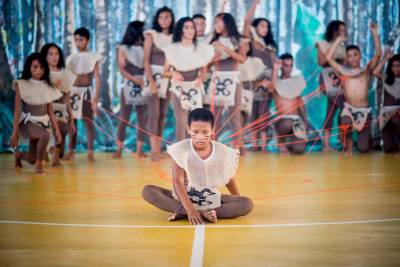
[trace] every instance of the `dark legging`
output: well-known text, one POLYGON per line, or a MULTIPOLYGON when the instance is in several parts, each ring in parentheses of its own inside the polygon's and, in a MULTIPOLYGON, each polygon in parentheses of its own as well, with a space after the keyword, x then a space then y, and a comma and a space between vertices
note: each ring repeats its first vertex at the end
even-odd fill
POLYGON ((67 123, 60 121, 57 122, 60 132, 62 138, 61 143, 57 144, 56 143, 56 147, 60 149, 59 153, 59 157, 62 158, 64 156, 65 148, 65 140, 69 130, 69 126, 67 123))
MULTIPOLYGON (((117 137, 120 142, 124 142, 126 135, 126 128, 128 124, 130 117, 132 111, 133 105, 127 105, 126 102, 123 92, 121 95, 121 108, 120 115, 122 119, 118 127, 117 133, 117 137)), ((137 133, 137 140, 140 141, 144 142, 146 134, 147 122, 147 118, 146 114, 147 110, 147 105, 137 105, 135 106, 136 110, 137 121, 138 127, 141 129, 136 129, 137 133)))
POLYGON ((400 118, 396 117, 397 118, 391 118, 386 124, 382 130, 383 146, 385 152, 388 153, 392 153, 398 151, 398 144, 395 140, 399 140, 400 130, 400 118))
MULTIPOLYGON (((89 99, 84 99, 82 107, 82 116, 84 120, 86 128, 87 136, 87 149, 92 151, 94 146, 95 130, 93 122, 93 118, 94 118, 90 100, 90 96, 89 95, 89 99)), ((75 149, 77 144, 77 130, 76 131, 75 133, 71 135, 71 139, 69 145, 69 149, 75 149)), ((77 129, 77 119, 74 119, 74 123, 76 128, 77 129)))
MULTIPOLYGON (((235 98, 234 105, 229 107, 228 109, 228 113, 226 119, 231 123, 233 132, 237 132, 238 131, 242 128, 241 119, 241 111, 242 96, 241 92, 242 88, 239 84, 236 88, 235 98)), ((218 134, 217 138, 222 132, 221 128, 224 123, 226 123, 222 121, 223 117, 222 114, 222 110, 223 106, 215 105, 215 106, 214 110, 216 114, 220 113, 218 117, 216 118, 215 127, 217 132, 218 130, 218 134)), ((225 127, 227 125, 224 125, 224 129, 225 127)), ((240 139, 241 137, 243 135, 240 135, 240 139)))
MULTIPOLYGON (((370 125, 371 115, 368 115, 367 121, 364 127, 358 134, 357 146, 359 151, 362 153, 366 153, 370 151, 370 125)), ((343 137, 346 141, 352 138, 352 119, 348 116, 342 116, 340 120, 340 126, 343 132, 344 128, 345 130, 345 136, 343 137)), ((346 143, 343 145, 346 146, 346 143)), ((344 141, 343 139, 342 142, 344 141)))
POLYGON ((35 164, 37 160, 42 161, 45 157, 45 151, 46 153, 48 143, 50 139, 50 135, 49 131, 42 127, 30 122, 19 125, 23 136, 29 138, 29 153, 22 153, 23 157, 31 164, 35 164))
POLYGON ((149 97, 148 104, 148 111, 149 117, 148 126, 149 132, 153 135, 157 136, 162 137, 164 125, 164 121, 167 113, 168 107, 168 97, 167 95, 167 99, 160 98, 157 94, 154 94, 149 97))
POLYGON ((305 151, 306 145, 306 141, 295 136, 293 132, 293 120, 291 119, 286 119, 285 118, 278 120, 275 124, 275 128, 279 136, 284 135, 289 135, 291 136, 286 136, 281 138, 288 144, 285 144, 290 153, 297 154, 303 154, 305 151))
MULTIPOLYGON (((167 189, 152 185, 148 185, 143 188, 142 194, 143 198, 148 202, 158 208, 165 211, 175 213, 186 216, 187 215, 186 211, 180 201, 177 200, 172 197, 172 191, 167 189)), ((253 207, 253 203, 249 198, 241 196, 231 195, 221 195, 221 206, 215 209, 218 218, 224 219, 235 218, 240 216, 244 216, 248 214, 252 211, 253 207)))

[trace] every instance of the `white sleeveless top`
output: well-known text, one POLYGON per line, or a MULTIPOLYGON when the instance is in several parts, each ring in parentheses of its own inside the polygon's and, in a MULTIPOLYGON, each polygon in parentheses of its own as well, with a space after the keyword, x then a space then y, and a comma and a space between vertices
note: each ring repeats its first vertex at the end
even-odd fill
POLYGON ((88 52, 78 52, 71 55, 67 58, 66 63, 66 67, 77 75, 88 74, 94 71, 94 66, 95 68, 96 63, 102 60, 102 56, 98 54, 96 54, 92 52, 86 51, 88 52))
POLYGON ((276 86, 276 91, 279 96, 285 98, 293 100, 294 99, 301 96, 301 94, 306 86, 305 80, 304 79, 302 75, 298 75, 300 76, 294 76, 288 79, 278 79, 275 88, 276 86))
POLYGON ((174 43, 167 46, 164 50, 167 61, 178 71, 191 71, 206 66, 210 63, 214 56, 214 50, 213 46, 203 43, 199 43, 195 46, 186 47, 179 43, 174 43))
POLYGON ((192 185, 197 187, 218 188, 227 184, 231 178, 233 178, 237 171, 239 159, 239 150, 231 148, 221 143, 215 141, 211 141, 212 145, 212 154, 205 160, 201 159, 193 147, 191 139, 185 139, 168 147, 167 151, 178 166, 185 170, 188 181, 188 186, 192 185))
POLYGON ((142 46, 137 46, 133 45, 129 46, 125 45, 121 45, 120 48, 123 51, 126 58, 130 63, 141 69, 144 67, 144 50, 142 46))
POLYGON ((50 71, 50 78, 52 83, 54 84, 56 80, 61 80, 61 84, 58 88, 61 92, 66 93, 70 92, 73 85, 76 79, 77 75, 67 69, 62 69, 59 71, 50 71))
POLYGON ((18 79, 20 80, 15 80, 13 85, 14 91, 17 83, 20 94, 21 99, 26 103, 30 105, 44 105, 52 102, 58 99, 62 96, 62 93, 57 89, 48 85, 45 81, 40 81, 29 79, 31 80, 18 79))

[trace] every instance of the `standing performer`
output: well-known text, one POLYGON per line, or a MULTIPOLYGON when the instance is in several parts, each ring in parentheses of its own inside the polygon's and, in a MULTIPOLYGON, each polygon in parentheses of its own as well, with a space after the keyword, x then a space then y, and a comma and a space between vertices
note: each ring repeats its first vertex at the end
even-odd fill
POLYGON ((214 116, 209 110, 202 108, 191 111, 188 118, 188 132, 191 138, 183 140, 168 147, 167 151, 173 160, 172 172, 173 186, 173 191, 152 185, 145 186, 142 192, 142 196, 146 201, 160 209, 166 211, 173 213, 169 219, 170 221, 187 218, 191 224, 201 224, 205 220, 213 223, 217 222, 217 219, 232 218, 249 214, 253 208, 253 203, 249 198, 240 196, 238 186, 234 177, 238 166, 239 158, 239 151, 212 140, 211 138, 214 133, 214 116), (218 188, 226 185, 226 187, 232 195, 221 194, 218 188))
POLYGON ((341 114, 340 125, 343 145, 347 153, 351 154, 353 146, 352 133, 354 129, 358 131, 358 140, 357 144, 358 148, 361 153, 369 152, 370 148, 370 131, 371 109, 368 102, 368 87, 372 72, 378 63, 381 55, 381 46, 376 24, 371 23, 370 27, 375 45, 375 54, 365 68, 361 68, 361 52, 359 47, 355 45, 350 45, 346 47, 346 61, 350 67, 345 67, 337 63, 333 58, 335 52, 337 48, 345 39, 342 35, 338 37, 326 55, 326 59, 333 69, 342 76, 345 99, 344 107, 341 114))
MULTIPOLYGON (((216 113, 221 113, 216 119, 217 138, 223 124, 222 119, 222 115, 221 109, 225 106, 228 110, 227 119, 231 122, 233 131, 236 132, 241 129, 241 117, 240 112, 242 100, 242 90, 239 78, 238 65, 245 62, 246 58, 247 45, 238 32, 235 20, 231 14, 227 13, 219 13, 215 19, 215 30, 211 43, 217 51, 213 63, 214 71, 213 71, 211 88, 207 92, 207 98, 216 113)), ((238 143, 242 154, 244 153, 244 148, 242 144, 242 134, 238 143)))
POLYGON ((165 62, 165 56, 164 51, 165 47, 172 43, 172 33, 174 25, 174 15, 172 10, 166 6, 162 8, 158 9, 153 21, 153 25, 152 30, 145 31, 144 52, 144 66, 146 78, 145 85, 146 89, 151 92, 148 102, 149 107, 148 111, 149 115, 149 126, 151 150, 151 159, 154 161, 158 161, 161 153, 161 143, 165 119, 168 107, 168 100, 169 96, 168 92, 169 82, 168 78, 163 78, 163 70, 165 62))
POLYGON ((40 52, 43 58, 47 61, 50 71, 50 79, 52 84, 63 93, 61 98, 54 101, 52 105, 59 129, 61 134, 62 140, 60 144, 56 144, 53 153, 52 165, 57 166, 61 165, 60 160, 64 155, 66 139, 67 134, 73 135, 75 132, 75 125, 70 103, 70 95, 71 89, 76 78, 76 75, 67 69, 65 67, 63 52, 59 46, 53 43, 50 43, 43 46, 40 52))
MULTIPOLYGON (((268 113, 271 105, 272 97, 267 88, 263 84, 270 84, 273 64, 276 57, 277 50, 277 46, 274 39, 270 21, 265 18, 259 18, 253 19, 256 8, 260 1, 261 0, 255 0, 249 9, 246 15, 245 20, 243 34, 246 38, 251 38, 249 56, 260 58, 264 65, 263 74, 258 78, 265 81, 254 88, 253 87, 254 92, 252 116, 253 121, 268 113)), ((255 132, 253 135, 253 146, 256 146, 256 140, 261 138, 261 148, 266 146, 267 133, 272 131, 270 127, 266 127, 264 130, 255 132)))
POLYGON ((121 110, 120 112, 122 119, 118 127, 117 137, 118 139, 117 145, 118 145, 117 151, 113 155, 114 158, 120 158, 122 154, 126 134, 126 130, 133 106, 135 107, 136 111, 137 122, 138 128, 136 128, 137 137, 136 146, 136 155, 139 157, 145 156, 142 150, 146 135, 145 130, 147 127, 147 109, 148 95, 142 90, 143 86, 143 77, 144 59, 143 40, 144 42, 143 31, 144 23, 140 21, 133 21, 128 24, 126 31, 120 46, 118 49, 118 63, 119 69, 124 79, 124 85, 121 91, 121 110))
POLYGON ((171 79, 172 101, 176 122, 176 140, 180 141, 187 138, 186 133, 186 123, 189 110, 203 107, 202 102, 204 91, 202 85, 207 73, 207 66, 212 60, 214 56, 214 48, 210 45, 203 43, 197 43, 195 27, 193 20, 187 16, 179 20, 175 26, 173 37, 173 44, 165 48, 166 61, 164 69, 164 76, 171 79))
MULTIPOLYGON (((339 36, 346 37, 346 24, 342 21, 334 20, 328 24, 325 34, 325 39, 316 43, 318 54, 318 63, 323 69, 320 78, 320 90, 326 94, 328 100, 326 116, 324 124, 324 146, 323 150, 327 152, 332 150, 330 146, 330 134, 337 111, 340 113, 343 108, 344 100, 342 85, 339 75, 329 65, 325 58, 326 54, 333 43, 339 36)), ((344 43, 340 43, 334 54, 333 59, 339 64, 344 65, 346 57, 346 49, 344 43)))
POLYGON ((45 173, 43 167, 43 162, 48 144, 50 139, 50 131, 52 125, 57 143, 61 143, 61 136, 54 114, 52 107, 52 102, 62 96, 61 92, 57 89, 51 86, 49 75, 49 69, 45 60, 41 57, 40 53, 33 53, 26 59, 21 79, 14 81, 13 87, 16 93, 14 114, 13 129, 11 140, 11 147, 17 147, 20 136, 29 139, 29 153, 15 152, 15 164, 17 168, 22 168, 22 160, 25 160, 31 164, 35 164, 35 172, 41 174, 45 173))
MULTIPOLYGON (((71 106, 75 120, 74 121, 76 127, 77 123, 77 119, 84 119, 86 127, 87 138, 88 162, 95 162, 94 153, 94 146, 95 130, 93 122, 94 114, 97 109, 97 105, 100 95, 100 78, 99 65, 102 57, 99 55, 89 51, 88 46, 89 45, 90 33, 88 29, 84 28, 78 28, 74 33, 74 41, 78 52, 71 55, 67 58, 66 64, 67 68, 77 75, 74 85, 71 92, 71 106), (92 86, 93 77, 95 81, 95 91, 92 86)), ((75 151, 77 143, 77 130, 71 137, 68 153, 64 159, 69 160, 74 159, 75 151)))
POLYGON ((374 75, 381 79, 383 84, 382 99, 379 117, 379 125, 382 132, 383 144, 383 148, 386 153, 391 153, 399 151, 400 131, 400 54, 393 55, 393 54, 390 50, 386 50, 383 59, 377 66, 373 72, 374 75), (385 73, 381 75, 381 71, 386 62, 388 62, 385 73))

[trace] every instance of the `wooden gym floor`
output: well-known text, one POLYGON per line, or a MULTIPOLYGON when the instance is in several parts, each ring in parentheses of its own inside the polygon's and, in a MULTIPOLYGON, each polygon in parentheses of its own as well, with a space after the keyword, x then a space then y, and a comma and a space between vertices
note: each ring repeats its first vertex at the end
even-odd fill
POLYGON ((127 152, 121 160, 112 159, 111 154, 99 153, 95 164, 87 164, 85 154, 78 154, 75 162, 63 163, 62 167, 54 168, 47 166, 48 175, 44 176, 35 175, 31 166, 24 164, 25 168, 21 170, 14 170, 12 155, 0 154, 0 266, 211 266, 400 266, 400 155, 375 154, 346 156, 339 153, 325 154, 319 153, 303 156, 251 153, 242 158, 237 178, 242 194, 252 198, 255 205, 254 211, 248 216, 232 220, 221 220, 217 224, 193 227, 184 221, 170 223, 166 221, 168 214, 154 208, 142 200, 140 193, 144 185, 153 184, 171 188, 169 159, 165 158, 158 164, 151 162, 147 159, 137 159, 127 152))

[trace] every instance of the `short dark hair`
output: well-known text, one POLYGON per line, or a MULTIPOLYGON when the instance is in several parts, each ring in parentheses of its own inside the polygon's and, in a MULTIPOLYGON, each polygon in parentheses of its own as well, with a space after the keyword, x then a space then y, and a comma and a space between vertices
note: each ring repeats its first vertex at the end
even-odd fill
POLYGON ((90 33, 88 29, 84 27, 80 27, 82 28, 79 28, 74 31, 74 35, 79 35, 86 38, 88 41, 90 38, 90 33))
POLYGON ((203 14, 197 13, 198 14, 194 14, 192 17, 193 21, 195 19, 202 19, 206 20, 206 18, 203 14))
POLYGON ((209 122, 210 123, 212 128, 214 127, 214 123, 215 121, 213 113, 209 110, 204 108, 198 108, 191 111, 188 117, 188 125, 190 128, 191 123, 195 121, 209 122))
POLYGON ((289 53, 285 53, 283 54, 279 57, 281 60, 285 60, 288 59, 293 60, 293 56, 289 53))
POLYGON ((351 50, 358 50, 361 54, 361 51, 359 47, 359 46, 352 44, 350 46, 349 44, 346 48, 346 52, 350 51, 351 50))

